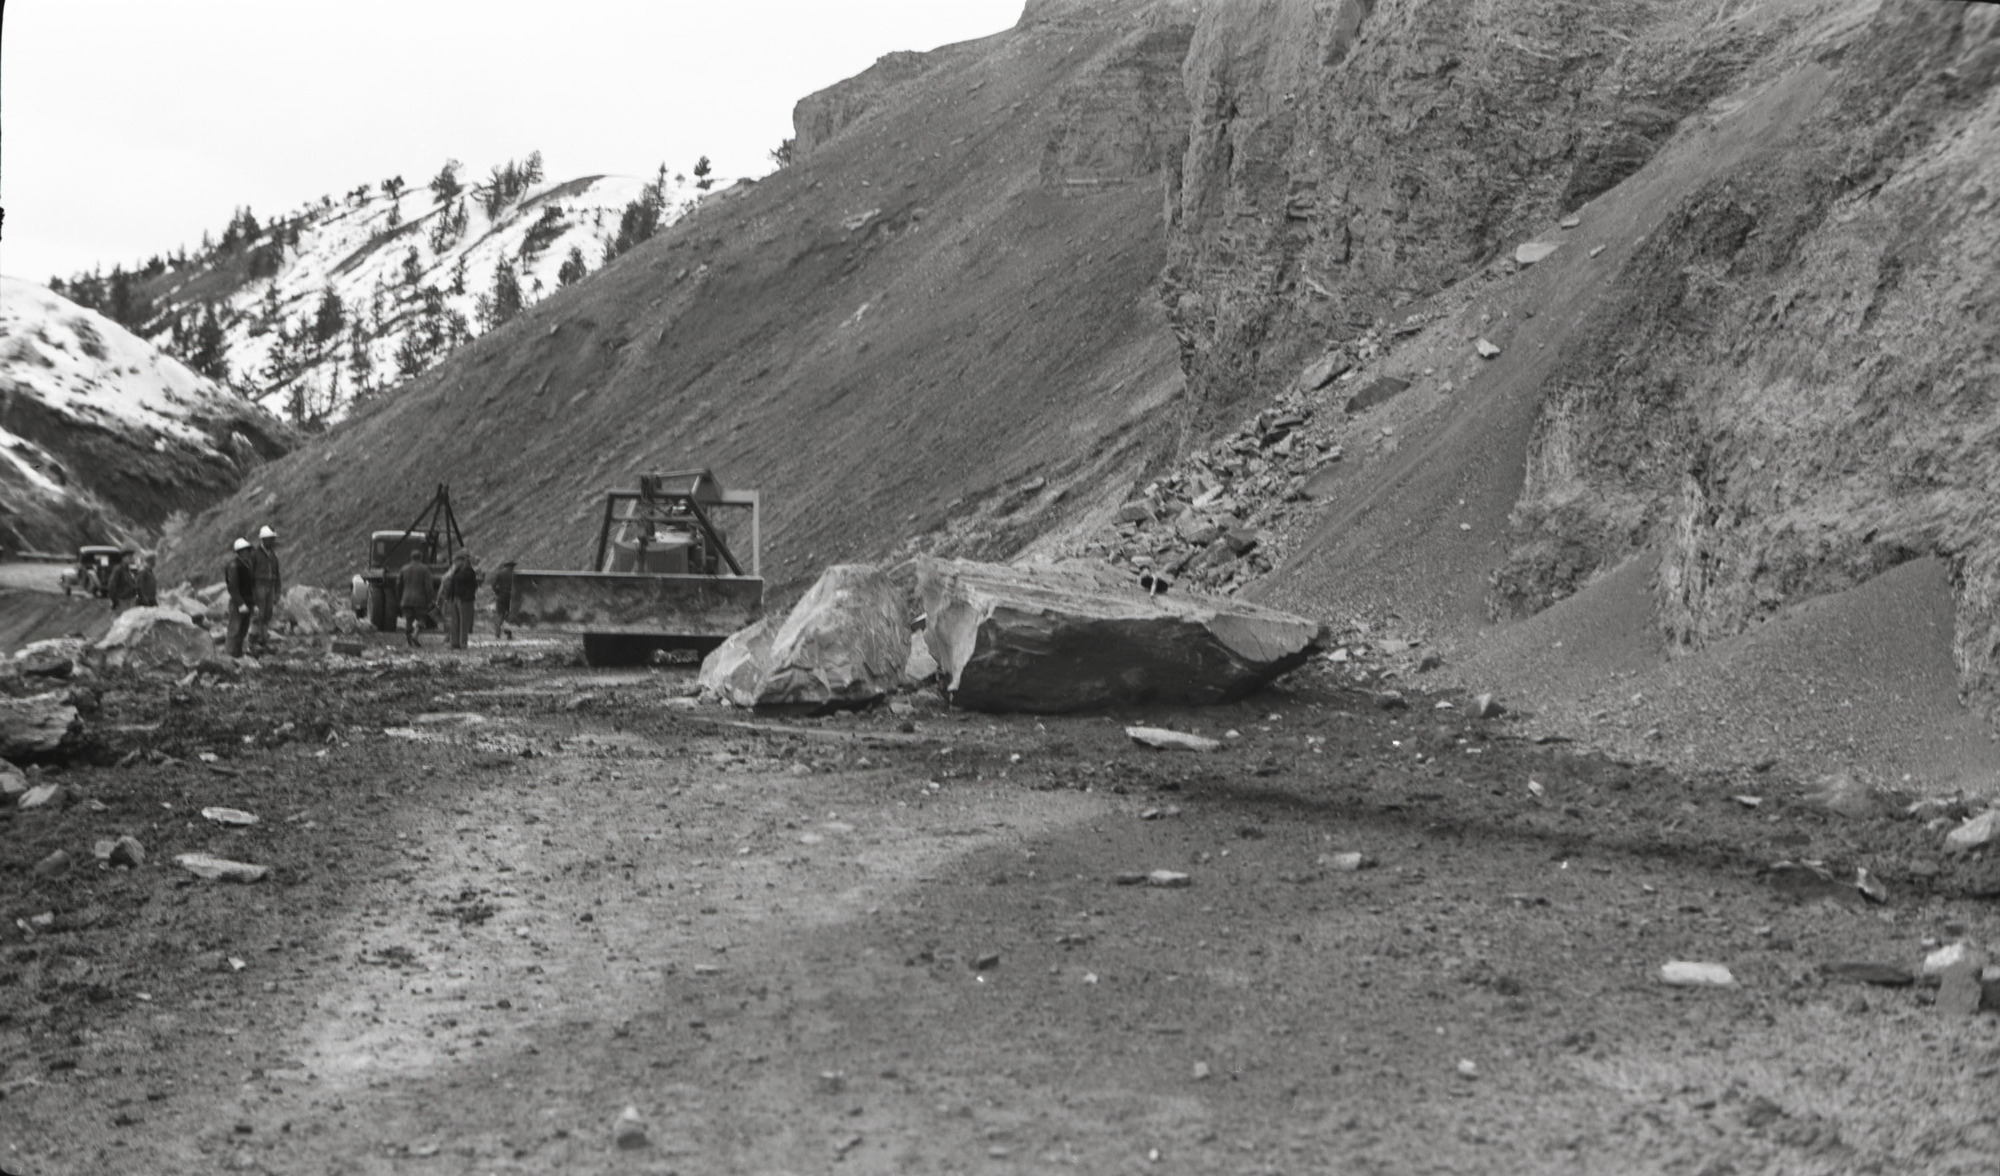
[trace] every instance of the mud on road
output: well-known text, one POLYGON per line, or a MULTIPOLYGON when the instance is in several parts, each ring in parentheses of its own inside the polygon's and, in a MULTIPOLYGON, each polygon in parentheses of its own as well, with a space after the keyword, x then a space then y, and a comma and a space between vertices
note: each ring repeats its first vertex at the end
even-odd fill
POLYGON ((2000 1017, 1943 1017, 1928 989, 1863 987, 1827 979, 1822 964, 1862 959, 1914 966, 1931 940, 2000 940, 1995 862, 1941 856, 1936 832, 1898 815, 1835 817, 1769 773, 1682 777, 1556 744, 1538 746, 1427 698, 1387 711, 1374 694, 1311 670, 1239 707, 1042 719, 955 714, 931 697, 859 715, 776 720, 687 703, 688 669, 609 674, 493 646, 415 657, 381 644, 362 659, 291 658, 233 680, 108 679, 88 761, 42 772, 76 796, 66 809, 0 814, 0 1167, 11 1173, 1408 1172, 1991 1172, 2000 1161, 2000 1017), (1819 859, 1839 878, 1863 864, 1890 889, 1880 906, 1843 887, 1782 889, 1770 864, 1819 859), (172 860, 197 850, 273 868, 254 885, 199 881, 172 860), (1122 735, 1132 721, 1221 737, 1216 753, 1147 751, 1122 735), (1726 963, 1735 989, 1668 989, 1657 969, 1675 959, 1726 963), (99 866, 90 847, 125 832, 146 843, 139 869, 99 866), (619 1148, 612 1123, 630 1105, 645 1119, 644 1147, 619 1148), (204 820, 209 805, 257 813, 249 828, 204 820), (1187 874, 1185 887, 1122 884, 1156 869, 1187 874), (32 867, 59 847, 80 863, 49 877, 32 867))

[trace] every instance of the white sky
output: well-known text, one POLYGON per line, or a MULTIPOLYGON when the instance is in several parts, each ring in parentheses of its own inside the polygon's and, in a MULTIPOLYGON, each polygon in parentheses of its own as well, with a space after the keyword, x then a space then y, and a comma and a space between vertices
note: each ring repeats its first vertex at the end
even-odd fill
POLYGON ((131 265, 223 229, 236 205, 248 204, 260 219, 399 173, 418 190, 448 156, 462 160, 471 179, 495 164, 541 149, 550 180, 600 173, 648 175, 662 162, 684 173, 705 153, 719 176, 758 175, 770 169, 765 153, 791 134, 790 112, 797 98, 861 71, 887 51, 930 48, 1002 31, 1018 18, 1023 0, 342 0, 10 0, 0 14, 0 200, 6 211, 0 271, 39 282, 98 266, 131 265))

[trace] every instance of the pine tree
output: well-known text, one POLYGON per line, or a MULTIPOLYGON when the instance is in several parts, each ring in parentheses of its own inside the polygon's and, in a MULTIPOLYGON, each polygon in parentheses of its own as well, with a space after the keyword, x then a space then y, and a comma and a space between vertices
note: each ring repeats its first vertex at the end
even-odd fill
POLYGON ((229 371, 226 358, 228 346, 226 333, 213 304, 206 304, 199 320, 190 333, 190 348, 185 357, 187 363, 196 372, 219 382, 228 383, 229 371))
POLYGON ((786 138, 775 148, 768 152, 768 157, 777 169, 782 169, 794 163, 795 150, 795 138, 786 138))
POLYGON ((696 178, 696 188, 706 191, 711 187, 713 180, 709 178, 712 170, 712 166, 708 156, 702 154, 693 169, 693 174, 696 178))
POLYGON ((566 287, 581 281, 588 274, 588 267, 580 246, 573 245, 567 257, 558 269, 557 278, 559 286, 566 287))
POLYGON ((523 308, 523 297, 517 274, 509 261, 503 258, 496 265, 486 318, 486 327, 490 329, 503 325, 519 314, 523 308))
POLYGON ((458 160, 448 158, 437 175, 432 178, 428 186, 440 205, 448 204, 459 196, 463 189, 457 174, 463 166, 458 160))
POLYGON ((315 342, 323 345, 337 337, 345 326, 345 309, 339 294, 330 286, 326 286, 315 312, 312 331, 315 342))

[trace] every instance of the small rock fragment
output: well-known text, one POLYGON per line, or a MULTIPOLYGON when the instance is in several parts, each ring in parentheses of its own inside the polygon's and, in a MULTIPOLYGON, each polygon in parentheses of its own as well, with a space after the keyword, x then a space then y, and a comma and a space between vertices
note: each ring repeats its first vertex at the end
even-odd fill
POLYGON ((1559 249, 1559 244, 1543 242, 1527 242, 1517 246, 1514 256, 1517 264, 1524 267, 1533 265, 1547 258, 1559 249))
POLYGON ((2000 838, 2000 808, 1995 808, 1969 819, 1949 834, 1945 840, 1945 848, 1957 852, 1966 852, 1991 844, 2000 838))
POLYGON ((1479 1072, 1476 1063, 1469 1059, 1462 1059, 1457 1063, 1456 1071, 1461 1078, 1471 1080, 1477 1078, 1479 1072))
POLYGON ((1357 872, 1371 863, 1364 853, 1351 851, 1321 856, 1318 860, 1323 867, 1339 872, 1357 872))
POLYGON ((257 824, 259 819, 256 815, 242 810, 224 807, 206 807, 201 810, 201 814, 204 818, 217 823, 235 826, 248 826, 257 824))
POLYGON ((1762 798, 1750 795, 1737 795, 1732 797, 1735 802, 1747 808, 1756 808, 1762 805, 1762 798))
POLYGON ((1400 691, 1392 690, 1385 690, 1376 695, 1377 706, 1386 711, 1407 709, 1408 703, 1405 697, 1400 691))
POLYGON ((71 858, 67 851, 58 849, 38 861, 32 868, 33 874, 38 877, 52 877, 66 871, 71 863, 71 858))
POLYGON ((144 864, 146 857, 146 851, 142 842, 132 835, 121 835, 114 844, 108 858, 111 865, 135 868, 144 864))
POLYGON ((1194 1080, 1199 1081, 1208 1079, 1212 1073, 1209 1064, 1203 1061, 1193 1063, 1192 1076, 1194 1080))
POLYGON ((64 807, 69 799, 68 790, 61 784, 42 784, 31 788, 21 794, 16 806, 23 810, 64 807))
POLYGON ((1168 750, 1212 751, 1223 746, 1219 740, 1160 728, 1135 726, 1124 729, 1129 738, 1142 745, 1168 750))
POLYGON ((613 1129, 614 1142, 620 1150, 634 1150, 645 1148, 649 1142, 646 1122, 635 1106, 628 1105, 615 1121, 613 1129))
POLYGON ((999 966, 1001 957, 998 953, 986 953, 973 960, 971 966, 974 971, 984 972, 995 969, 999 966))
POLYGON ((1416 668, 1419 673, 1429 672, 1440 668, 1443 664, 1443 657, 1435 651, 1427 651, 1420 658, 1416 668))
POLYGON ((0 798, 15 798, 27 791, 30 786, 26 777, 14 764, 0 759, 0 798))
POLYGON ((1146 874, 1145 881, 1148 886, 1167 888, 1183 888, 1191 885, 1191 878, 1188 874, 1164 869, 1157 869, 1146 874))
POLYGON ((1572 229, 1577 227, 1581 224, 1581 219, 1579 215, 1572 214, 1563 218, 1559 223, 1561 229, 1572 229))
POLYGON ((1888 987, 1906 987, 1914 983, 1915 977, 1908 969, 1894 965, 1875 962, 1854 961, 1833 963, 1822 965, 1822 972, 1827 978, 1888 987))
POLYGON ((1594 258, 1603 253, 1607 249, 1605 245, 1600 244, 1594 247, 1589 251, 1588 256, 1594 258))
POLYGON ((183 868, 199 877, 209 880, 220 880, 250 883, 262 879, 268 871, 268 867, 228 860, 201 853, 186 853, 177 856, 175 860, 183 868))
POLYGON ((1713 963, 1682 961, 1671 961, 1661 967, 1659 975, 1662 982, 1674 986, 1709 987, 1733 987, 1736 982, 1727 966, 1713 963))
POLYGON ((1877 903, 1887 903, 1890 897, 1887 886, 1872 876, 1866 868, 1857 867, 1855 885, 1856 889, 1866 898, 1877 903))
POLYGON ((1928 977, 1940 977, 1951 968, 1970 963, 1977 969, 1985 965, 1985 954, 1972 944, 1961 941, 1946 945, 1931 952, 1924 959, 1921 970, 1922 975, 1928 977))
POLYGON ((1961 1017, 1973 1015, 1979 1011, 1983 1000, 1983 989, 1981 979, 1982 961, 1965 960, 1945 969, 1941 976, 1935 1007, 1940 1015, 1961 1017))
POLYGON ((1501 348, 1484 337, 1478 337, 1475 342, 1475 350, 1481 358, 1490 359, 1501 355, 1501 348))
POLYGON ((1496 695, 1490 693, 1482 693, 1473 700, 1471 711, 1473 717, 1481 719, 1494 719, 1506 713, 1505 707, 1497 701, 1496 695))

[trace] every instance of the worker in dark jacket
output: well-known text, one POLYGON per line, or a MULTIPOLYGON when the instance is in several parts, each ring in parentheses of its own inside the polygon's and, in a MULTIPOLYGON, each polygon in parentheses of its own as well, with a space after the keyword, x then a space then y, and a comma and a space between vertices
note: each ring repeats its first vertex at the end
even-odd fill
POLYGON ((269 630, 276 602, 281 594, 280 567, 276 551, 277 533, 267 524, 260 529, 257 544, 251 553, 254 582, 253 606, 254 610, 251 641, 254 651, 261 655, 269 650, 269 630))
POLYGON ((502 563, 496 570, 491 585, 496 604, 496 638, 511 638, 511 630, 507 628, 513 602, 516 561, 509 560, 502 563))
POLYGON ((234 541, 232 557, 225 563, 224 580, 228 593, 229 617, 227 651, 231 658, 241 658, 244 654, 244 642, 250 628, 254 590, 254 573, 250 553, 252 544, 240 537, 234 541))
POLYGON ((459 551, 445 575, 443 587, 444 611, 451 649, 466 650, 472 621, 479 577, 474 568, 472 558, 468 552, 459 551))
POLYGON ((108 599, 111 612, 115 614, 123 610, 135 594, 136 586, 134 574, 129 560, 122 560, 114 566, 108 577, 106 594, 108 599))
POLYGON ((407 644, 416 648, 421 646, 417 628, 430 611, 435 591, 434 577, 429 566, 414 555, 400 571, 400 608, 405 624, 407 644))
POLYGON ((157 579, 152 560, 145 558, 140 558, 135 575, 135 600, 138 607, 158 607, 157 579))

